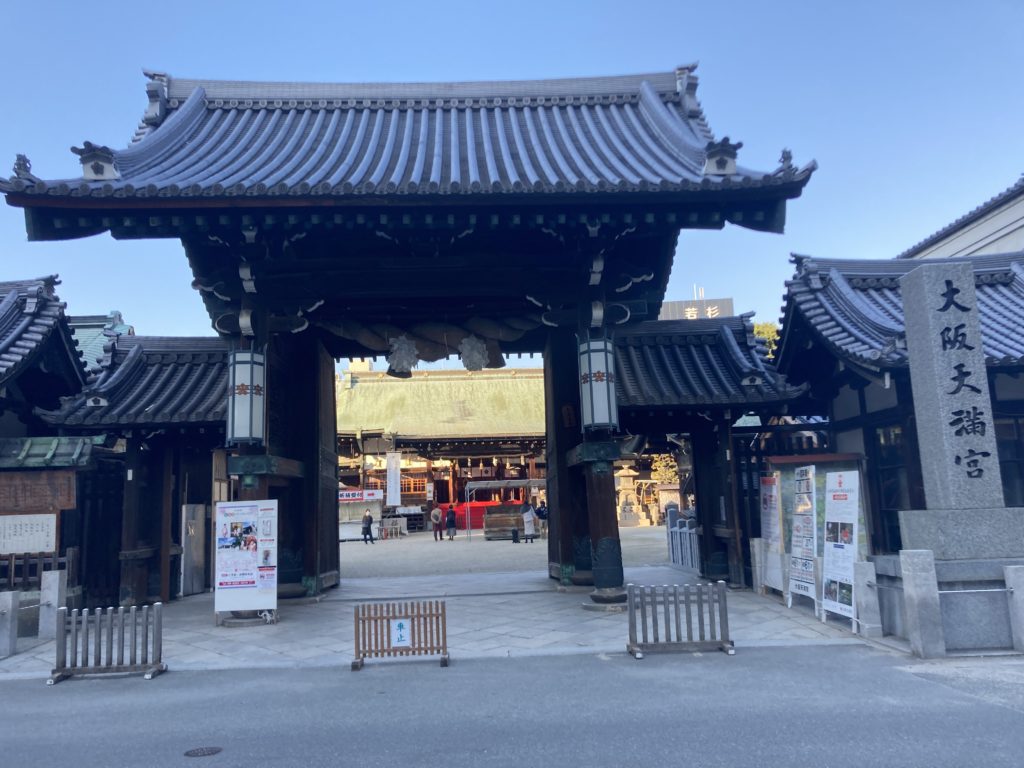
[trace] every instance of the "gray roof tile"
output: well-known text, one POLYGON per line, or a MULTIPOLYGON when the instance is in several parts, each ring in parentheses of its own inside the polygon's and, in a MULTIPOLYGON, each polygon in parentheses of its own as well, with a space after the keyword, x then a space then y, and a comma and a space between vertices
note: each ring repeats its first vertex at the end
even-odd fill
POLYGON ((751 314, 734 317, 694 320, 649 321, 622 328, 616 334, 617 397, 620 408, 678 407, 692 405, 749 405, 784 402, 796 398, 804 389, 791 386, 766 360, 764 343, 753 335, 751 314))
POLYGON ((1024 253, 949 259, 830 260, 795 255, 796 275, 787 284, 785 314, 779 352, 780 368, 796 353, 790 338, 792 328, 801 325, 840 358, 877 370, 902 368, 908 365, 904 328, 904 316, 899 284, 899 277, 924 264, 944 264, 963 261, 973 264, 984 351, 989 367, 1018 367, 1024 364, 1024 335, 1020 334, 1021 319, 1024 315, 1024 253))
POLYGON ((64 345, 81 382, 85 380, 85 366, 77 351, 64 312, 65 306, 55 292, 55 288, 60 282, 56 275, 30 280, 0 282, 0 387, 30 367, 50 338, 56 338, 64 345))
POLYGON ((41 418, 50 424, 79 428, 96 427, 101 428, 147 426, 216 424, 224 421, 227 395, 227 343, 218 338, 119 336, 106 347, 99 376, 80 394, 63 400, 59 411, 38 411, 41 418))
POLYGON ((815 168, 813 163, 799 170, 787 163, 770 173, 738 169, 734 175, 704 175, 705 147, 714 139, 696 99, 696 80, 688 70, 659 74, 536 81, 416 84, 360 84, 260 83, 179 79, 152 74, 150 109, 134 144, 113 154, 118 177, 99 181, 69 180, 45 181, 23 175, 0 183, 0 191, 53 196, 159 198, 320 196, 324 197, 608 192, 617 191, 687 191, 791 185, 801 188, 815 168))

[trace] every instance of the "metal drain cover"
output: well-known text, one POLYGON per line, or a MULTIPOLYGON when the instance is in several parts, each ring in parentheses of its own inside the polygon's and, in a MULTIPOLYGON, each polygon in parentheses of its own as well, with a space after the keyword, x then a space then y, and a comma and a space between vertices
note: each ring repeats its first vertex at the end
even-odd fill
POLYGON ((221 752, 223 748, 214 746, 212 747, 199 747, 185 752, 184 755, 188 757, 202 757, 215 755, 221 752))

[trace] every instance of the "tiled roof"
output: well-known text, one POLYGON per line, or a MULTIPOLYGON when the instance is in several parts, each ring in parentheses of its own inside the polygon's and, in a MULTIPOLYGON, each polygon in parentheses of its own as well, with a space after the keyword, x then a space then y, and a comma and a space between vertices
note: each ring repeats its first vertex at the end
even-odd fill
POLYGON ((83 468, 91 465, 94 453, 95 437, 35 437, 31 438, 0 438, 0 469, 75 468, 83 468))
POLYGON ((989 367, 1024 365, 1024 335, 1020 332, 1024 311, 1024 253, 1000 255, 919 260, 829 260, 795 255, 796 275, 787 284, 785 314, 779 352, 780 368, 786 369, 783 362, 795 354, 794 342, 788 343, 792 328, 800 324, 837 356, 875 370, 902 368, 908 365, 904 328, 904 315, 899 284, 901 276, 924 264, 946 264, 965 261, 973 264, 984 351, 989 367))
POLYGON ((56 338, 58 343, 64 346, 81 381, 85 378, 84 365, 75 347, 64 311, 65 304, 61 302, 54 291, 59 282, 57 275, 31 280, 0 282, 0 387, 31 366, 51 338, 56 338))
POLYGON ((63 399, 60 409, 52 412, 38 411, 41 418, 48 423, 68 427, 118 427, 176 425, 200 425, 224 422, 227 394, 227 343, 219 338, 195 338, 120 336, 108 345, 98 378, 79 395, 63 399))
POLYGON ((150 105, 134 144, 117 152, 88 143, 80 151, 89 179, 45 181, 32 175, 27 159, 10 181, 0 181, 0 192, 93 198, 302 197, 415 196, 486 194, 707 191, 788 185, 798 191, 814 172, 814 163, 797 170, 787 159, 770 174, 741 168, 725 175, 704 172, 708 149, 714 139, 696 97, 697 81, 688 67, 674 72, 630 76, 531 81, 400 84, 261 83, 180 79, 150 74, 150 105))
POLYGON ((409 379, 399 379, 375 372, 347 374, 337 388, 338 432, 377 431, 409 438, 470 438, 510 436, 543 436, 545 431, 543 372, 539 369, 508 370, 472 372, 460 371, 414 371, 409 379))
POLYGON ((763 342, 753 335, 751 314, 711 319, 643 322, 618 330, 615 337, 618 378, 617 395, 620 408, 680 407, 690 405, 749 405, 787 401, 800 395, 803 390, 791 386, 764 358, 766 350, 763 342))
POLYGON ((87 369, 93 370, 104 357, 104 347, 114 338, 123 334, 134 335, 134 327, 125 323, 120 312, 113 311, 106 315, 72 316, 68 318, 70 326, 87 369))
POLYGON ((898 259, 912 259, 919 253, 942 240, 949 235, 980 219, 1004 205, 1024 195, 1024 175, 1015 184, 926 238, 897 256, 898 259))

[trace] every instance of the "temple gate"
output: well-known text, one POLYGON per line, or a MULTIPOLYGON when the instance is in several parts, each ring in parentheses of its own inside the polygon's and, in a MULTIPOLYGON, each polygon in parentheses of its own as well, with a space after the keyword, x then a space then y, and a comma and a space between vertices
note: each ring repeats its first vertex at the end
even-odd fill
POLYGON ((44 181, 20 155, 12 178, 0 184, 8 204, 24 208, 30 240, 72 239, 106 232, 119 239, 167 237, 180 238, 214 329, 232 345, 228 415, 229 473, 240 476, 243 497, 279 499, 283 547, 302 552, 303 578, 315 592, 338 582, 333 360, 344 357, 387 356, 390 374, 404 377, 416 363, 459 354, 467 368, 501 367, 503 353, 545 353, 551 576, 594 585, 597 603, 625 600, 611 468, 620 451, 615 391, 615 330, 659 314, 680 230, 721 228, 728 222, 760 231, 782 232, 787 200, 799 196, 815 167, 796 168, 785 150, 778 168, 765 173, 737 166, 738 143, 713 138, 697 99, 693 66, 659 74, 519 82, 345 85, 188 80, 147 72, 148 106, 132 146, 118 151, 88 142, 74 150, 83 165, 80 179, 44 181))

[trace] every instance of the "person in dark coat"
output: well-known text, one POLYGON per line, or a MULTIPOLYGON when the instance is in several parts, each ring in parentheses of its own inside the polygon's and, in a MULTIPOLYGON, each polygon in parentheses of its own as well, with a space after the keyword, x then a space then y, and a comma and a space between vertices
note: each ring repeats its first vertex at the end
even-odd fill
POLYGON ((449 505, 446 515, 445 521, 447 530, 448 540, 453 542, 456 532, 456 514, 453 505, 449 505))
POLYGON ((372 531, 373 517, 369 509, 366 509, 362 521, 362 532, 364 544, 367 543, 375 543, 372 531))

